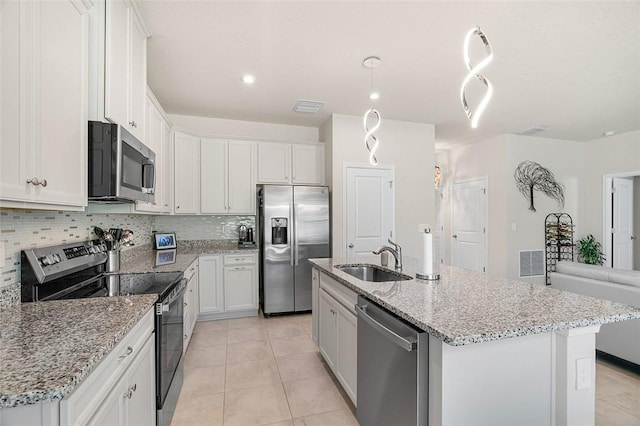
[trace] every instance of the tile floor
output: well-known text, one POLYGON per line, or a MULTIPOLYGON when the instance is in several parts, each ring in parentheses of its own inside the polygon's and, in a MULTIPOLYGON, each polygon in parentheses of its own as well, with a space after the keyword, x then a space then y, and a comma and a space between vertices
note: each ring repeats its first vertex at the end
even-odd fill
MULTIPOLYGON (((357 426, 354 407, 325 364, 311 338, 311 314, 267 318, 256 317, 204 322, 197 323, 185 360, 185 378, 172 426, 219 425, 327 426, 352 425, 357 426)), ((598 360, 596 383, 596 426, 640 426, 640 375, 603 360, 598 360)))

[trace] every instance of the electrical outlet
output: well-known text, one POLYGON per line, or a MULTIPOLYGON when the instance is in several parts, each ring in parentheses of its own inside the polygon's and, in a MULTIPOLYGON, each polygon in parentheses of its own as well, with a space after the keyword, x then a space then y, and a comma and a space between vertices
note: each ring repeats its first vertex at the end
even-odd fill
POLYGON ((590 388, 592 379, 591 376, 591 370, 592 358, 588 357, 576 359, 576 390, 582 390, 590 388))
POLYGON ((5 244, 4 242, 0 242, 0 268, 4 267, 5 265, 5 244))

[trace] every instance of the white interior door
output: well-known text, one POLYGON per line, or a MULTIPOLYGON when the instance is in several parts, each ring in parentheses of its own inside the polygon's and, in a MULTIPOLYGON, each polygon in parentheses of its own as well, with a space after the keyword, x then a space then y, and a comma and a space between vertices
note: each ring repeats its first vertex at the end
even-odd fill
POLYGON ((345 224, 345 252, 346 256, 368 255, 379 246, 386 243, 388 238, 393 238, 395 230, 394 208, 394 170, 390 168, 358 166, 348 166, 345 170, 344 192, 345 196, 344 210, 345 224))
POLYGON ((633 269, 633 178, 613 178, 612 211, 612 243, 613 251, 612 260, 612 267, 617 268, 631 270, 633 269))
POLYGON ((452 202, 452 265, 481 272, 486 272, 486 178, 462 182, 453 183, 452 202))

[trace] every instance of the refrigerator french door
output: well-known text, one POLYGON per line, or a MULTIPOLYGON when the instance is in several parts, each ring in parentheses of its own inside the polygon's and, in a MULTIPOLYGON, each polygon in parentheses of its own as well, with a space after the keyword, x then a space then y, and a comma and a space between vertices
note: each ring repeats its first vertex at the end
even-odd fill
POLYGON ((329 191, 327 187, 307 186, 287 186, 265 185, 258 187, 258 196, 260 237, 260 302, 264 315, 292 312, 311 311, 311 265, 307 259, 330 257, 329 191))

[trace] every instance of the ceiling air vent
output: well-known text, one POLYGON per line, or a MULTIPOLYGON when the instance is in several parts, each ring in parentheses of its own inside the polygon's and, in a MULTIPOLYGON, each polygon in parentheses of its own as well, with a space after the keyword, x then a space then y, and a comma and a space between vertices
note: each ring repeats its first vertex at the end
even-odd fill
POLYGON ((529 277, 544 276, 544 250, 527 250, 519 252, 519 277, 529 277))
POLYGON ((529 128, 521 131, 517 134, 523 135, 527 135, 529 136, 537 134, 541 132, 545 131, 551 127, 551 126, 543 124, 539 124, 529 128))
POLYGON ((324 104, 324 102, 317 101, 305 100, 300 99, 296 103, 293 109, 296 112, 313 114, 318 113, 324 104))

